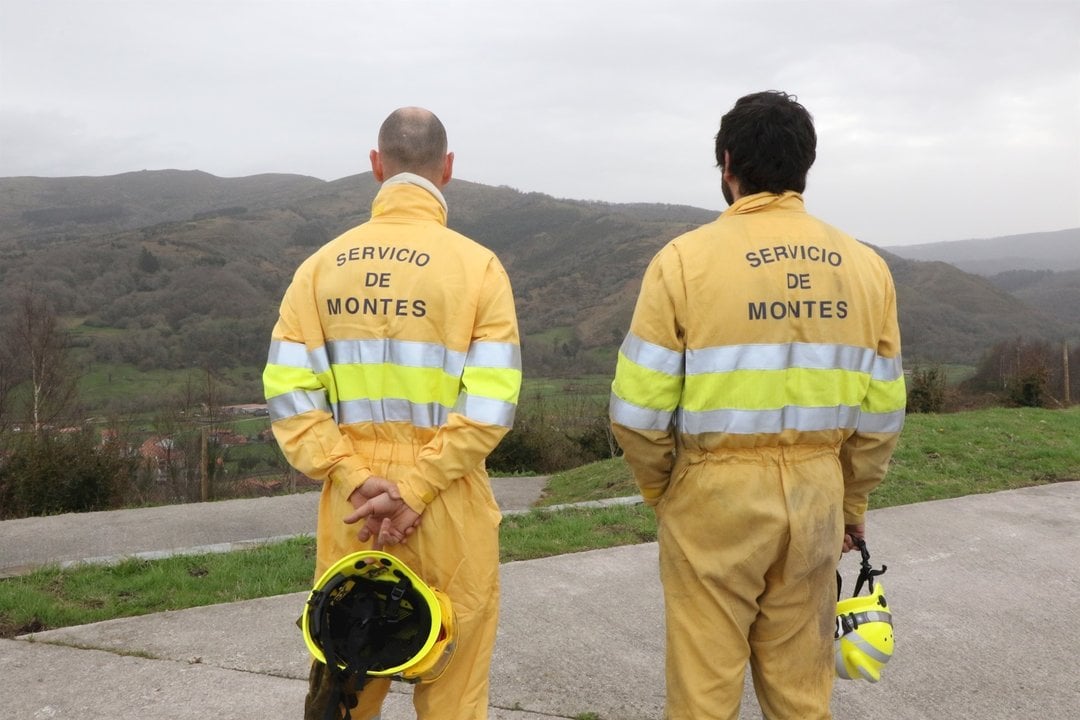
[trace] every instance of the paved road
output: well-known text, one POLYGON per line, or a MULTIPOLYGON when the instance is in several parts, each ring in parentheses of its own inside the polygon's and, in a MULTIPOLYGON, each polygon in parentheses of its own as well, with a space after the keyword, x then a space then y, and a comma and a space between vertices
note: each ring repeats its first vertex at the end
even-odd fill
MULTIPOLYGON (((119 511, 79 513, 4 521, 0 523, 0 578, 16 575, 46 564, 67 565, 82 562, 108 562, 127 557, 155 558, 180 553, 218 552, 313 533, 320 492, 314 491, 291 495, 162 506, 119 511)), ((547 483, 546 476, 493 478, 491 482, 502 512, 519 512, 527 509, 539 499, 547 483)))
MULTIPOLYGON (((833 707, 837 718, 883 718, 890 720, 1073 720, 1080 717, 1080 680, 1075 656, 1080 634, 1080 482, 1068 483, 871 511, 868 521, 875 561, 890 565, 883 579, 896 617, 897 652, 880 683, 838 682, 833 707)), ((308 657, 294 623, 306 594, 301 593, 48 631, 0 643, 0 716, 16 719, 191 720, 258 717, 267 720, 300 718, 308 657)), ((654 720, 662 717, 662 595, 657 576, 657 547, 649 543, 503 565, 500 626, 492 672, 491 717, 495 720, 542 720, 594 713, 603 720, 654 720)), ((407 687, 395 687, 382 720, 412 718, 407 687)), ((761 717, 748 689, 741 718, 761 717)), ((854 564, 849 556, 844 569, 850 575, 854 564)), ((87 554, 106 554, 88 546, 87 554)))

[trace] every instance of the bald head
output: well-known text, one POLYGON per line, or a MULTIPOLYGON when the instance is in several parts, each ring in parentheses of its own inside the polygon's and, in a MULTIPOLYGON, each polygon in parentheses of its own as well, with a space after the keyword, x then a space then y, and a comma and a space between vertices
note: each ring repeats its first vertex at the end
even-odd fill
POLYGON ((442 176, 447 155, 447 138, 445 128, 439 119, 428 110, 417 107, 406 107, 396 110, 387 117, 380 129, 378 139, 378 150, 386 177, 402 172, 411 172, 435 180, 442 176))

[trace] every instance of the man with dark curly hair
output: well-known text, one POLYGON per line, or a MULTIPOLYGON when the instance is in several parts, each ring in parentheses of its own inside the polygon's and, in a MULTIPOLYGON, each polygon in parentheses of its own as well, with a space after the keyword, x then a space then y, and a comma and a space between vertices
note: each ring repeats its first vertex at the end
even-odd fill
POLYGON ((835 571, 840 554, 862 537, 869 492, 882 480, 903 423, 906 399, 893 280, 884 261, 869 247, 806 213, 802 195, 816 152, 816 135, 810 114, 793 96, 765 91, 742 97, 722 119, 714 146, 728 208, 716 221, 676 238, 657 253, 645 273, 631 327, 619 354, 610 407, 613 429, 646 502, 654 507, 659 523, 660 572, 665 594, 667 720, 737 719, 748 661, 764 715, 770 719, 817 720, 830 717, 836 596, 835 571))

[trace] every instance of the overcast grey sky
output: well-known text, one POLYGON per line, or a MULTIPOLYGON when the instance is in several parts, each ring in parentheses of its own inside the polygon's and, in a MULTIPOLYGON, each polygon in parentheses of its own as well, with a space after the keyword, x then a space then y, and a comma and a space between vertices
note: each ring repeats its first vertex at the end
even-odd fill
POLYGON ((1075 0, 906 0, 648 0, 0 0, 0 176, 105 175, 143 169, 200 169, 226 178, 265 172, 301 173, 331 180, 369 170, 367 155, 382 119, 395 107, 420 104, 437 112, 448 128, 457 178, 577 199, 688 204, 711 209, 724 208, 712 154, 719 119, 740 95, 768 88, 795 92, 815 117, 820 143, 805 195, 810 211, 870 243, 885 245, 965 239, 1080 227, 1080 3, 1075 0))

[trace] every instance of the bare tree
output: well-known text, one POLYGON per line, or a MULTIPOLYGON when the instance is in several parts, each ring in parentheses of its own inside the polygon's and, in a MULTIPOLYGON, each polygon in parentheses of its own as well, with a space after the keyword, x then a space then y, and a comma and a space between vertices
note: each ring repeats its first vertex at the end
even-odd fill
POLYGON ((23 377, 28 381, 27 414, 35 433, 40 433, 43 427, 69 409, 75 397, 77 377, 70 362, 66 335, 51 304, 31 286, 27 286, 7 333, 9 354, 15 359, 15 373, 21 368, 23 377))
POLYGON ((18 381, 18 377, 15 360, 7 338, 4 333, 0 332, 0 437, 6 430, 9 423, 9 413, 11 408, 14 388, 18 381))

